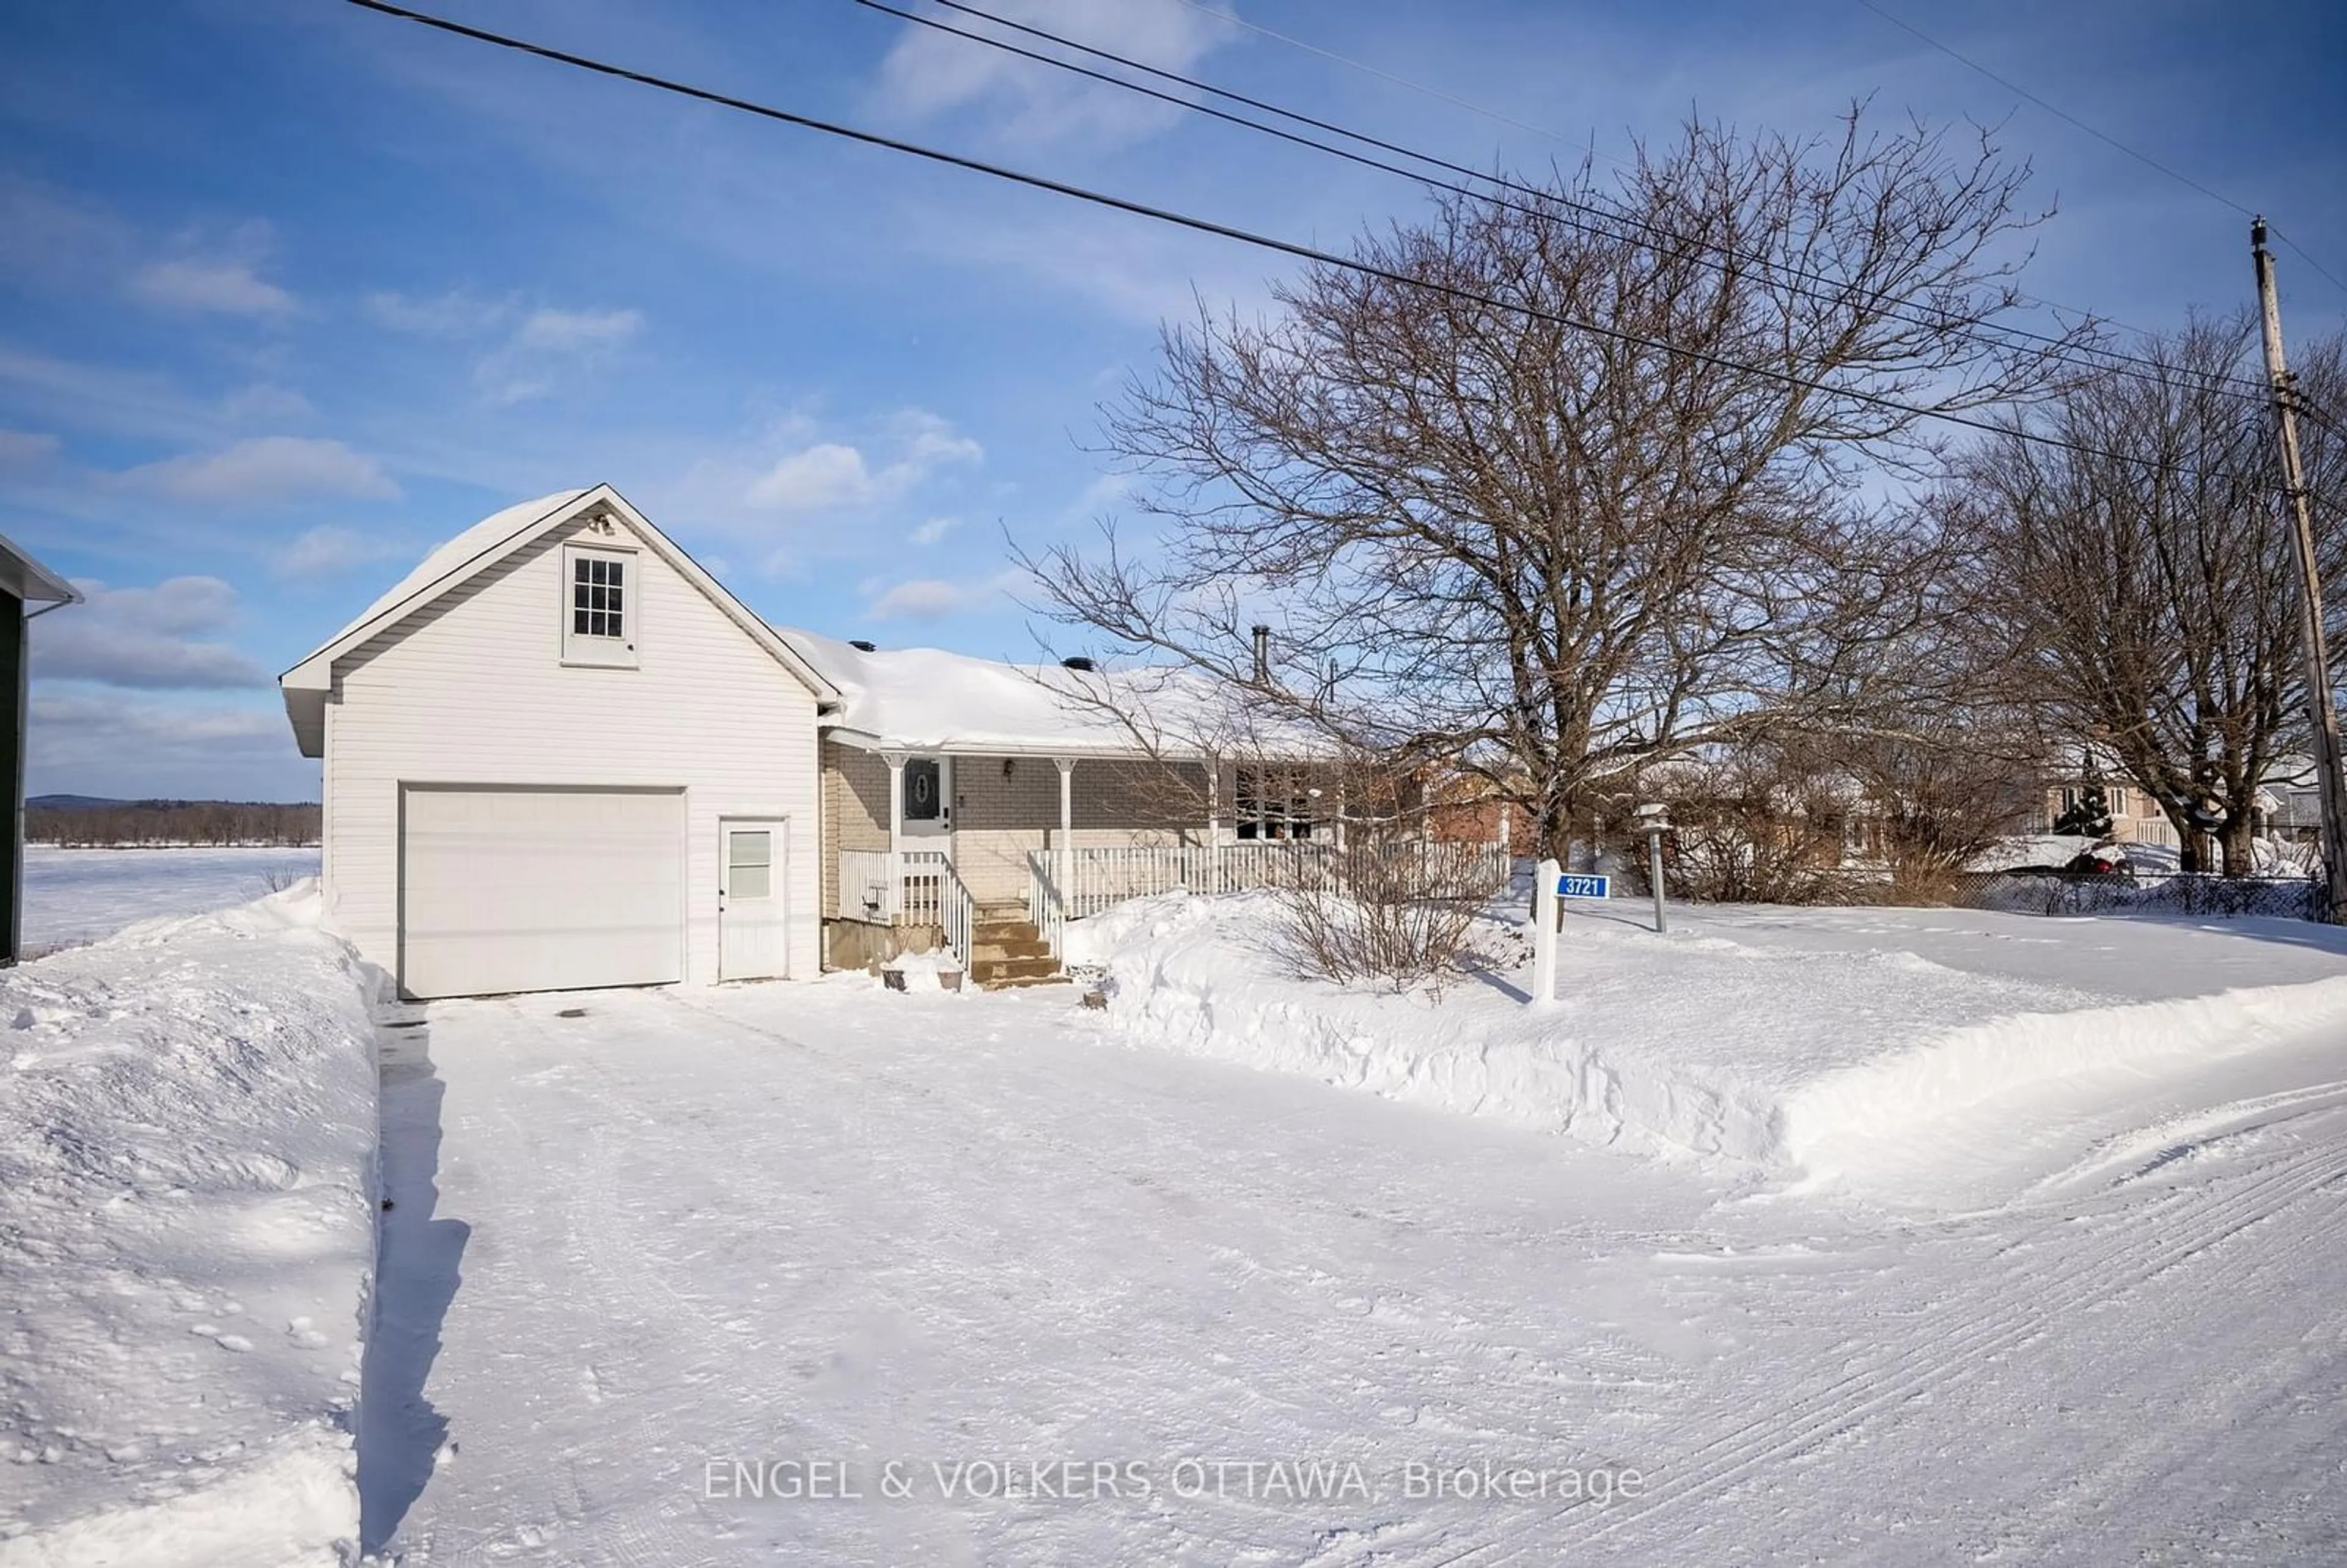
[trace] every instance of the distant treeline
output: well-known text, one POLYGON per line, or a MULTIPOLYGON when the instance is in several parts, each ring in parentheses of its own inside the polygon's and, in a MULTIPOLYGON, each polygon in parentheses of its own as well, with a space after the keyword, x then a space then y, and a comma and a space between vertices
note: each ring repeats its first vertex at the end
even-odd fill
POLYGON ((319 804, 201 801, 145 801, 68 805, 46 805, 27 802, 25 815, 26 843, 68 847, 124 847, 175 845, 300 846, 317 844, 322 831, 319 804))

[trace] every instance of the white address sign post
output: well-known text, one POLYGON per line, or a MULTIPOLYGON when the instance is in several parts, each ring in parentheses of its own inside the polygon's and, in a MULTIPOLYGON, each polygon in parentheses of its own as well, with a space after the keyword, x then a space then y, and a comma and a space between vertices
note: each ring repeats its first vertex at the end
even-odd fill
POLYGON ((1569 874, 1553 858, 1541 860, 1535 872, 1534 964, 1532 1002, 1535 1007, 1553 1004, 1555 993, 1558 929, 1561 901, 1564 897, 1604 898, 1610 897, 1610 878, 1606 876, 1569 874))

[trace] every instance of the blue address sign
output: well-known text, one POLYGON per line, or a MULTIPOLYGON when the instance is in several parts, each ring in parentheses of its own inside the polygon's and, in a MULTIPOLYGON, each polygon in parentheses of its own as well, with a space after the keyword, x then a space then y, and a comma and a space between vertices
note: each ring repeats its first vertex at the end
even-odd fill
POLYGON ((1559 897, 1604 899, 1610 897, 1610 877, 1606 876, 1565 874, 1558 877, 1557 893, 1559 897))

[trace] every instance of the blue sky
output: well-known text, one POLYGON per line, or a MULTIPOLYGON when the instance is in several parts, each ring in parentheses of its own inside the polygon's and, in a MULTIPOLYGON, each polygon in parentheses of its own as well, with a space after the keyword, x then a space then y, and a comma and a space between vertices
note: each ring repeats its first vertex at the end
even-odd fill
MULTIPOLYGON (((771 619, 830 633, 1018 657, 1034 651, 1003 538, 1043 546, 1116 512, 1122 490, 1087 443, 1099 401, 1153 355, 1159 322, 1193 300, 1257 302, 1277 259, 449 38, 328 0, 82 0, 0 12, 0 528, 92 594, 36 624, 32 792, 316 798, 316 767, 295 755, 272 680, 447 535, 517 498, 608 479, 771 619)), ((1628 5, 1235 0, 1242 27, 1181 0, 1001 0, 991 8, 1480 167, 1535 168, 1666 137, 1691 108, 1749 129, 1821 133, 1854 95, 1885 113, 1995 119, 2055 216, 2022 282, 2030 292, 2150 328, 2248 300, 2246 220, 1936 52, 1853 0, 1628 5)), ((825 0, 448 0, 419 8, 1327 247, 1424 206, 1418 189, 825 0)), ((1885 8, 2200 183, 2268 214, 2333 272, 2347 278, 2347 12, 2288 3, 2264 14, 2183 3, 1883 5, 1885 8)), ((2347 298, 2286 248, 2278 261, 2293 338, 2337 326, 2347 298)))

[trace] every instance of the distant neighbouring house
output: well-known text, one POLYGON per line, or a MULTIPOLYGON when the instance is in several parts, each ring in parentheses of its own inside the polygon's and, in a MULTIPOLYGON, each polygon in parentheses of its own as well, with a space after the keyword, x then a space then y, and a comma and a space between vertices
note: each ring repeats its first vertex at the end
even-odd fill
MULTIPOLYGON (((2122 778, 2105 774, 2092 783, 2102 790, 2112 823, 2111 841, 2121 844, 2137 844, 2171 848, 2178 846, 2178 835, 2149 793, 2127 784, 2122 778)), ((2072 768, 2044 782, 2037 821, 2031 825, 2033 832, 2045 833, 2083 798, 2090 784, 2080 771, 2072 768)))
POLYGON ((21 957, 24 826, 26 724, 28 706, 26 622, 47 610, 81 601, 81 593, 5 538, 0 536, 0 689, 5 689, 11 713, 0 731, 6 751, 0 762, 10 793, 12 825, 5 857, 5 889, 0 893, 0 963, 14 964, 21 957))
MULTIPOLYGON (((2253 801, 2253 836, 2285 843, 2312 841, 2319 820, 2311 761, 2301 755, 2284 755, 2269 764, 2253 801)), ((2113 842, 2176 849, 2180 835, 2149 792, 2127 784, 2114 756, 2099 761, 2094 784, 2102 789, 2111 815, 2113 842)), ((2078 802, 2090 785, 2082 764, 2074 764, 2051 771, 2044 779, 2038 814, 2032 831, 2045 833, 2078 802)))
POLYGON ((767 625, 607 485, 508 507, 458 535, 280 680, 300 749, 323 761, 323 889, 329 917, 411 998, 791 976, 888 957, 907 942, 941 941, 984 979, 1048 972, 1057 924, 1107 895, 1245 878, 1249 838, 1310 836, 1336 815, 1289 755, 1307 752, 1301 736, 1272 747, 1225 724, 1216 692, 1165 671, 1106 674, 1081 661, 1032 668, 929 650, 885 651, 767 625))

